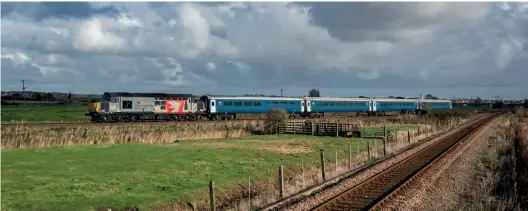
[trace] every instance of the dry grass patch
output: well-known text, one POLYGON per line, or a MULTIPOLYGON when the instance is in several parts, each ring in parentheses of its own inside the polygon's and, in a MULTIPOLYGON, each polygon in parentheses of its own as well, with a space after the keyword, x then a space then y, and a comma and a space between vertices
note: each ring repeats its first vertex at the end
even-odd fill
POLYGON ((280 147, 269 147, 257 148, 259 149, 271 151, 280 153, 285 154, 291 154, 304 153, 310 152, 314 151, 310 149, 298 148, 289 148, 286 146, 282 146, 280 147))
POLYGON ((486 141, 488 148, 480 157, 480 159, 475 168, 477 172, 473 182, 467 185, 466 192, 460 205, 461 209, 474 210, 524 210, 523 207, 527 207, 528 203, 526 192, 528 188, 527 170, 528 152, 525 150, 528 142, 528 117, 519 114, 515 116, 501 117, 501 123, 494 130, 492 137, 486 141))
POLYGON ((249 131, 262 129, 263 125, 262 121, 252 120, 246 121, 217 122, 197 123, 138 124, 119 124, 108 126, 44 126, 34 127, 22 125, 8 126, 3 126, 1 131, 2 139, 2 149, 27 148, 57 146, 96 144, 117 144, 135 142, 154 144, 161 144, 170 143, 176 140, 208 139, 217 138, 242 137, 251 135, 249 131))

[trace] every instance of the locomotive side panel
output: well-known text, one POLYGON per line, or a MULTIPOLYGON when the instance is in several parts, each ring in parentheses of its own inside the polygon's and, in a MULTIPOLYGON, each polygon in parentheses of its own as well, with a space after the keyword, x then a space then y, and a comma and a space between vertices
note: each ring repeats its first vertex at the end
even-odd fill
POLYGON ((117 107, 112 105, 116 105, 116 104, 110 103, 110 109, 112 112, 129 113, 153 113, 154 109, 154 105, 153 98, 143 97, 117 97, 117 107))

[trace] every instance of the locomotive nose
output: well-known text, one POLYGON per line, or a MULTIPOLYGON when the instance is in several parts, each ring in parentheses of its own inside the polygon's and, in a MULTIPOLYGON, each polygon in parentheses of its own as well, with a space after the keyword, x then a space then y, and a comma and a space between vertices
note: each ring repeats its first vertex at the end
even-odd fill
POLYGON ((100 110, 100 103, 98 102, 90 102, 89 105, 89 112, 99 112, 100 110))

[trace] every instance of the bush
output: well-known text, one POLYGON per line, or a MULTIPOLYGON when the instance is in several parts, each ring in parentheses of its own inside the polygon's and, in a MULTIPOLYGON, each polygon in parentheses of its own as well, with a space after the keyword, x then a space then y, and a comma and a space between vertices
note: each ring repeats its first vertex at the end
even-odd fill
POLYGON ((523 115, 523 108, 521 107, 516 107, 513 112, 515 114, 517 114, 521 116, 523 115))
POLYGON ((266 123, 270 123, 274 124, 275 123, 282 122, 288 118, 288 113, 283 109, 273 108, 270 112, 266 113, 265 120, 266 123))
POLYGON ((465 110, 455 109, 454 110, 446 111, 432 111, 427 113, 427 117, 429 118, 441 120, 445 120, 458 117, 465 118, 469 117, 473 111, 469 110, 465 110))
POLYGON ((278 124, 282 122, 288 118, 288 113, 283 109, 273 108, 270 112, 266 113, 264 122, 266 131, 272 131, 276 129, 276 124, 278 124))

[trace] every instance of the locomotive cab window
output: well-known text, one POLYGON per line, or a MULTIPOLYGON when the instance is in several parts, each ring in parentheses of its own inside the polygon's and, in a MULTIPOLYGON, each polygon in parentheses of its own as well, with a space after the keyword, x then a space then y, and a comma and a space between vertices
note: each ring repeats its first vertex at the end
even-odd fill
POLYGON ((132 109, 132 101, 122 101, 122 109, 132 109))

